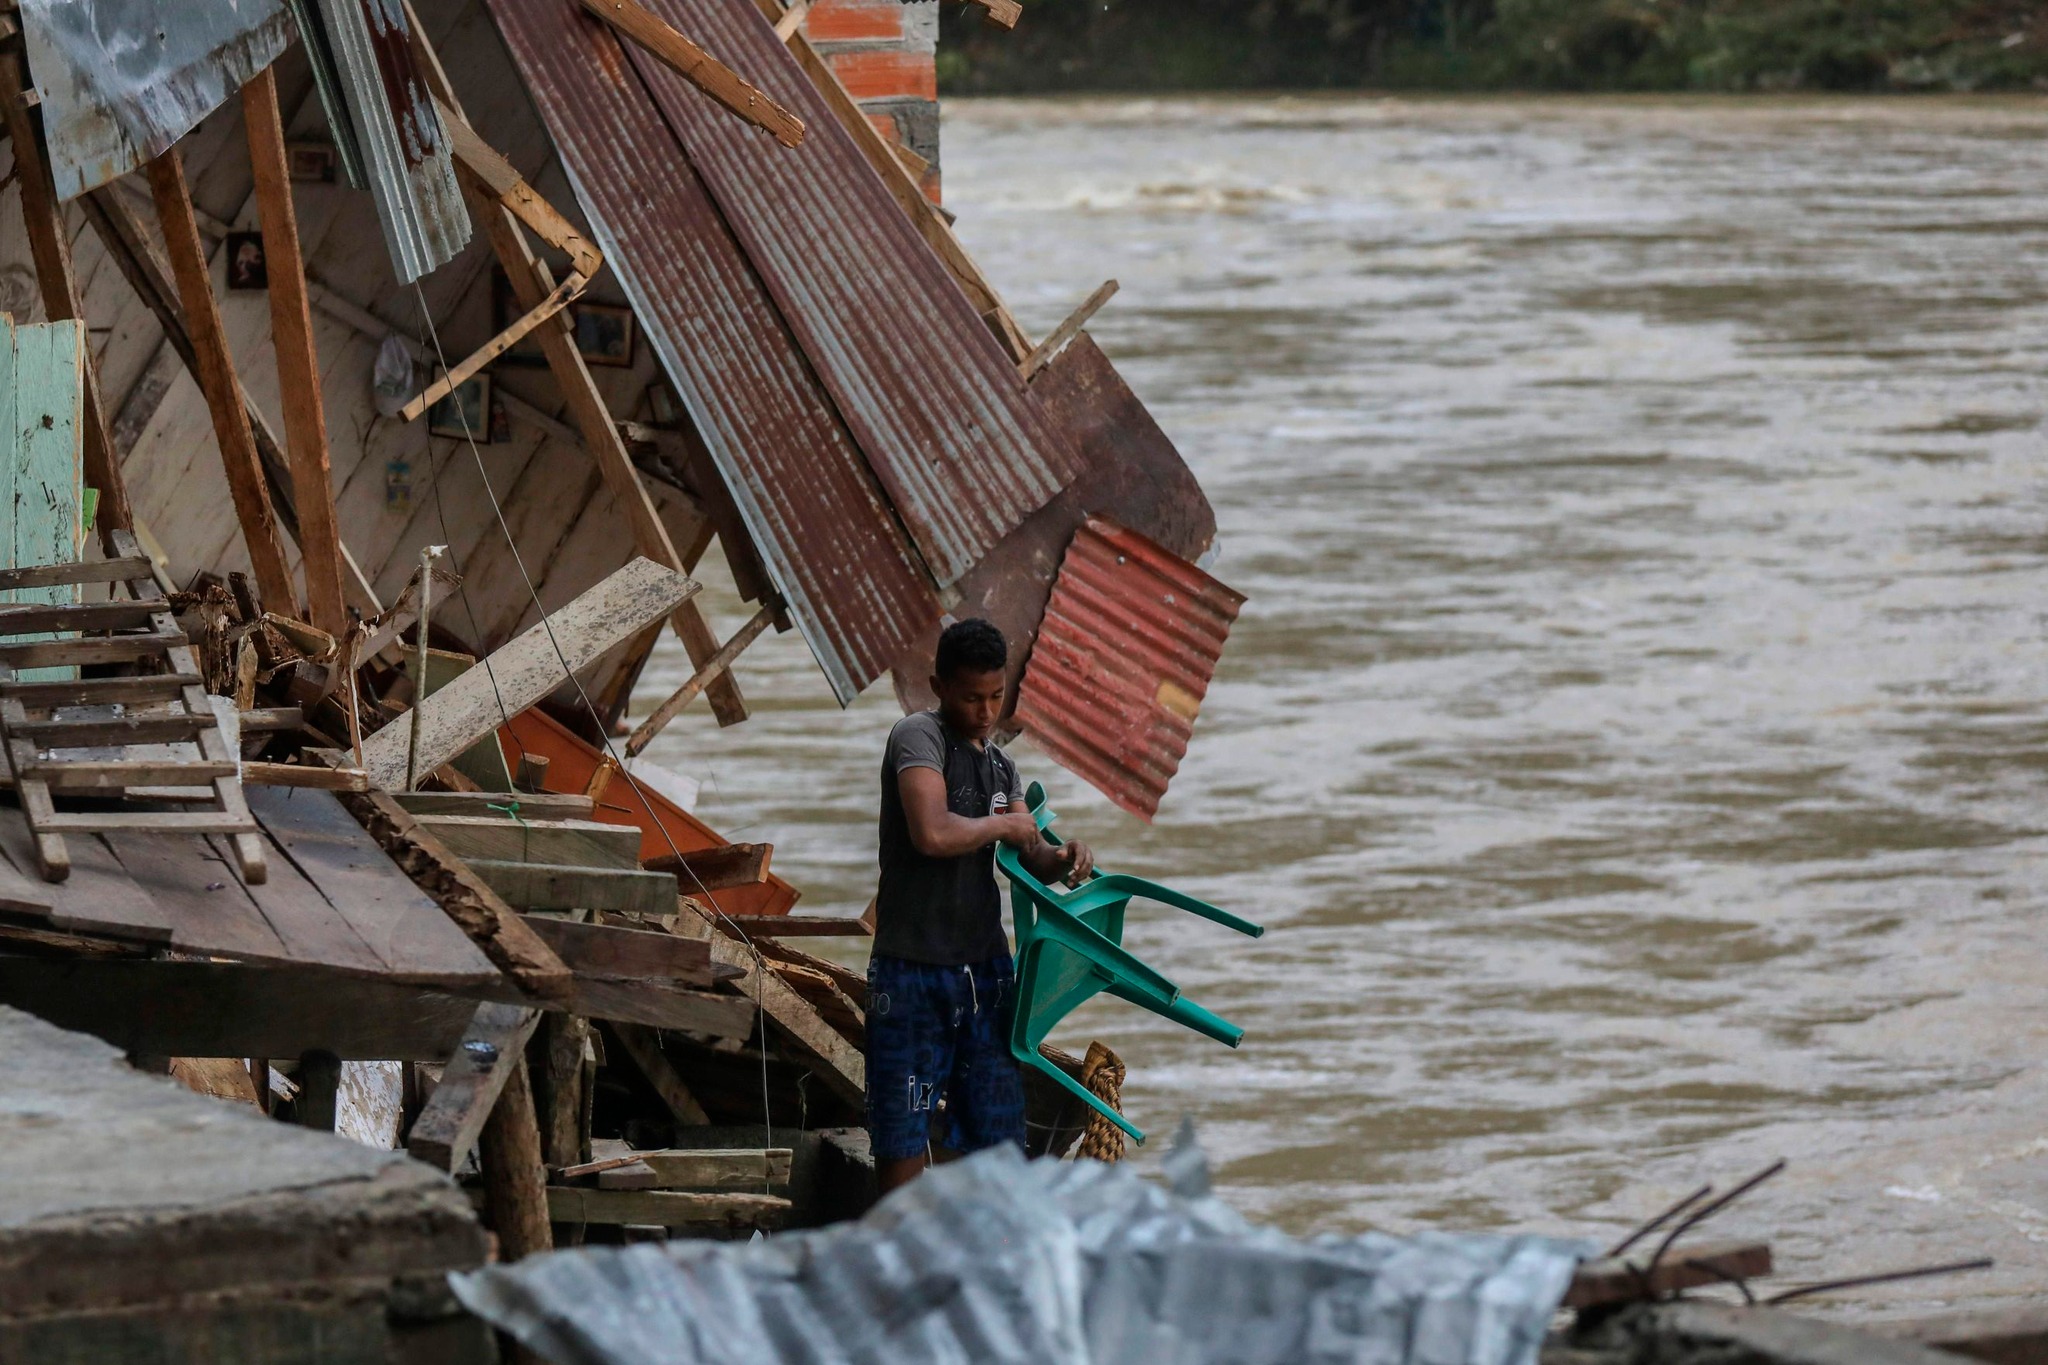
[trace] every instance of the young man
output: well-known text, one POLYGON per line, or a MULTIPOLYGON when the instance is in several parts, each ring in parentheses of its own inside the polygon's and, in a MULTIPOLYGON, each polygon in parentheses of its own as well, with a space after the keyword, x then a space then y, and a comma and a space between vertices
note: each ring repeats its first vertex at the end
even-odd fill
POLYGON ((1016 993, 1014 969, 994 867, 996 843, 1019 849, 1029 869, 1046 881, 1087 877, 1093 854, 1077 841, 1055 847, 1043 839, 1027 811, 1015 764, 989 739, 1004 708, 1007 645, 997 627, 976 618, 951 625, 940 636, 931 684, 939 708, 900 720, 890 733, 881 770, 879 885, 867 1015, 867 1116, 880 1190, 884 1193, 913 1179, 928 1163, 930 1127, 938 1098, 946 1098, 949 1146, 967 1152, 1025 1138, 1021 1075, 1007 1048, 1016 993))

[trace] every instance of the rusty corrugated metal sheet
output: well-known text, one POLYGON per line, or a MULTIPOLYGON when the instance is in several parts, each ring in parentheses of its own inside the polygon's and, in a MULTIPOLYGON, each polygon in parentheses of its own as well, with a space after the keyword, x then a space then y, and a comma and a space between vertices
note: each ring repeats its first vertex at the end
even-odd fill
POLYGON ((1014 718, 1050 755, 1139 818, 1150 821, 1184 754, 1203 698, 1244 596, 1138 533, 1093 517, 1076 534, 1065 556, 1024 674, 1014 718))
POLYGON ((241 0, 235 4, 196 4, 191 0, 22 0, 23 28, 32 75, 41 100, 52 175, 59 198, 67 200, 119 177, 161 154, 285 50, 292 37, 292 21, 278 0, 241 0))
POLYGON ((842 703, 851 701, 940 611, 934 592, 866 463, 731 232, 608 28, 567 0, 488 0, 488 5, 562 157, 580 204, 723 478, 773 579, 842 703))
POLYGON ((469 240, 471 226, 454 170, 446 136, 424 80, 414 66, 402 0, 316 0, 321 31, 308 42, 309 56, 318 64, 332 60, 333 68, 317 83, 323 94, 334 85, 341 90, 394 268, 401 283, 410 283, 453 258, 469 240))
POLYGON ((1012 362, 751 0, 644 0, 649 8, 805 120, 805 141, 791 150, 730 115, 648 54, 631 48, 631 57, 690 156, 938 581, 949 585, 969 572, 1001 539, 1066 486, 1080 469, 1072 444, 1023 382, 1012 362))

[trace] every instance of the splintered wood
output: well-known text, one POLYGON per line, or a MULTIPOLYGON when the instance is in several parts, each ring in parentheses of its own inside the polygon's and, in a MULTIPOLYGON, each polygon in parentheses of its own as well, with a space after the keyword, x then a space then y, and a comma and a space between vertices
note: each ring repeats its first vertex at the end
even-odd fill
POLYGON ((72 871, 64 834, 94 831, 221 833, 231 836, 243 880, 260 885, 267 875, 261 838, 243 797, 236 757, 229 750, 199 675, 197 662, 131 533, 119 530, 112 535, 121 559, 102 564, 37 566, 0 571, 0 590, 111 581, 124 581, 132 601, 67 606, 31 604, 0 608, 0 695, 0 735, 42 876, 59 883, 72 871), (186 808, 59 811, 52 796, 63 791, 118 796, 141 787, 164 788, 186 808), (50 667, 71 674, 79 663, 153 663, 156 671, 125 678, 22 679, 18 669, 50 667), (70 638, 32 639, 51 631, 78 631, 70 638))

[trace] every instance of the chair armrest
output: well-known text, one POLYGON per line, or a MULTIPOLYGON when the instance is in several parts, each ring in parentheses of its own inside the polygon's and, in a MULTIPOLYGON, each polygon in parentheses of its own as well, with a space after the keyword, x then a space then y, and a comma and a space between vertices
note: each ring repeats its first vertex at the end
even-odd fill
POLYGON ((1128 874, 1105 874, 1085 884, 1083 890, 1089 892, 1100 891, 1156 901, 1188 912, 1254 938, 1263 937, 1264 927, 1199 899, 1158 883, 1128 874))

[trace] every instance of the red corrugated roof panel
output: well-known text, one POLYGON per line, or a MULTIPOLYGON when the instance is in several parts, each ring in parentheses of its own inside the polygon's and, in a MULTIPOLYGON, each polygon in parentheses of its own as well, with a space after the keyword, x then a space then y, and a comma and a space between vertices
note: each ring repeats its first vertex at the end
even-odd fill
POLYGON ((1198 711, 1244 597, 1199 568, 1131 530, 1093 517, 1076 533, 1060 568, 1020 689, 1014 720, 1050 755, 1142 820, 1150 821, 1186 750, 1198 711))

